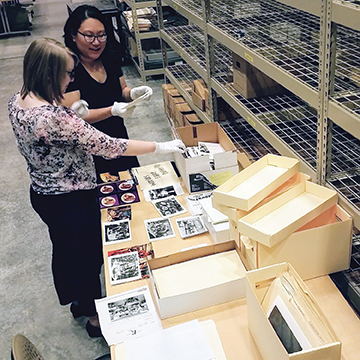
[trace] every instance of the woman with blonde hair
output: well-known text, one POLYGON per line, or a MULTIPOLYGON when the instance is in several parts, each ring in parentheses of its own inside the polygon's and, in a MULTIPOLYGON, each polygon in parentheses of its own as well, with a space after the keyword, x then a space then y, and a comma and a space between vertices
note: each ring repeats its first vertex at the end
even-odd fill
POLYGON ((101 298, 101 287, 99 277, 103 260, 102 253, 100 214, 96 188, 96 176, 93 155, 102 156, 109 159, 121 156, 138 155, 149 153, 169 153, 183 150, 184 144, 178 140, 161 143, 114 138, 99 131, 79 117, 70 108, 60 105, 68 84, 72 81, 75 67, 78 61, 77 56, 63 45, 55 40, 47 38, 40 38, 31 43, 25 55, 23 67, 23 85, 20 93, 15 94, 9 101, 8 106, 9 115, 19 150, 26 160, 31 182, 30 197, 33 208, 47 225, 52 245, 52 269, 55 288, 61 305, 71 304, 70 309, 74 317, 87 316, 86 330, 91 337, 102 336, 93 299, 101 298))

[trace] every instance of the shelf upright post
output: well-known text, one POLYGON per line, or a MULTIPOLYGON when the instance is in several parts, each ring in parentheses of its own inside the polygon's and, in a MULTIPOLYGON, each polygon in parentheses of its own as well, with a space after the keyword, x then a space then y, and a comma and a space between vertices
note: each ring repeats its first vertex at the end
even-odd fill
POLYGON ((215 73, 215 63, 214 44, 214 40, 208 33, 208 28, 207 24, 211 21, 211 15, 210 0, 202 0, 202 11, 204 27, 205 51, 206 63, 208 92, 209 96, 210 118, 214 121, 218 121, 217 95, 212 86, 212 78, 215 73))
POLYGON ((132 17, 133 21, 134 33, 136 41, 138 55, 138 59, 141 78, 142 82, 146 82, 145 70, 143 54, 139 28, 139 26, 137 14, 137 8, 135 5, 135 0, 130 0, 131 4, 132 17))
MULTIPOLYGON (((161 34, 161 32, 164 28, 163 14, 162 7, 162 0, 156 0, 156 4, 158 21, 158 25, 159 33, 161 34)), ((163 69, 165 69, 168 65, 168 59, 167 55, 166 44, 161 35, 160 34, 160 43, 162 55, 163 69)), ((166 75, 164 71, 164 78, 166 84, 166 75)))
POLYGON ((319 90, 318 88, 319 97, 317 127, 317 163, 316 182, 321 185, 325 186, 327 176, 330 174, 331 160, 332 130, 332 122, 328 117, 329 94, 331 90, 330 79, 334 74, 331 74, 331 69, 335 66, 331 64, 332 54, 332 45, 334 40, 332 30, 331 14, 332 0, 321 0, 320 28, 319 55, 319 90))

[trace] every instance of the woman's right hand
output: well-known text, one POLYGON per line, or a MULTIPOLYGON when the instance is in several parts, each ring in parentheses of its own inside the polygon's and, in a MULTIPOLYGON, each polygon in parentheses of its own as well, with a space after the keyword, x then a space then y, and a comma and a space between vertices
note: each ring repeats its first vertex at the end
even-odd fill
POLYGON ((118 116, 124 118, 124 119, 129 118, 132 114, 135 108, 135 106, 133 106, 129 108, 127 108, 128 103, 122 102, 114 102, 114 103, 111 109, 111 114, 114 116, 118 116))

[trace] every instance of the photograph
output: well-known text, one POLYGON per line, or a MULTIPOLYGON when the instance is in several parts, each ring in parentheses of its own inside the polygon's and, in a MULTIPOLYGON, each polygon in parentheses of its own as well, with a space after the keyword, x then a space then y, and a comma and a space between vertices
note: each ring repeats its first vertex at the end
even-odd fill
POLYGON ((175 233, 172 225, 170 219, 162 218, 156 218, 154 219, 144 220, 145 226, 149 240, 149 241, 153 241, 166 239, 170 238, 175 237, 175 233))
POLYGON ((114 285, 135 280, 141 279, 141 275, 139 259, 139 255, 137 251, 136 251, 113 255, 108 257, 110 284, 114 285))
POLYGON ((118 256, 118 255, 127 253, 136 252, 138 253, 140 270, 141 274, 141 278, 149 278, 150 274, 147 260, 153 259, 154 257, 154 252, 151 243, 146 243, 146 244, 125 248, 108 252, 108 258, 118 256))
POLYGON ((123 220, 127 219, 131 220, 131 208, 130 204, 125 206, 109 208, 108 208, 106 212, 106 221, 111 222, 119 220, 123 220))
POLYGON ((171 196, 164 199, 153 200, 152 202, 156 209, 157 209, 161 216, 165 217, 169 217, 179 215, 187 212, 187 211, 174 196, 171 196))
POLYGON ((200 216, 190 216, 192 217, 188 217, 177 219, 176 220, 177 227, 178 227, 181 238, 186 238, 207 232, 207 230, 203 223, 203 222, 200 216))
POLYGON ((129 241, 131 240, 131 236, 130 223, 129 219, 124 219, 126 220, 120 220, 109 222, 105 222, 103 223, 104 235, 104 240, 105 244, 108 243, 122 242, 129 241))
POLYGON ((140 295, 132 296, 128 298, 113 302, 108 303, 108 311, 111 323, 124 318, 127 318, 145 313, 149 311, 145 296, 141 293, 140 295))

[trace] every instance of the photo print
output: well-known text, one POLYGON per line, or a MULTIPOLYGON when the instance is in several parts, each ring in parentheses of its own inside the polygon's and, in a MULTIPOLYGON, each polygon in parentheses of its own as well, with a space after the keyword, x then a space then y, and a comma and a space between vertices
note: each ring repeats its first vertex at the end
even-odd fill
POLYGON ((119 207, 108 208, 106 212, 106 221, 111 222, 119 220, 127 220, 125 219, 131 220, 131 206, 129 205, 125 206, 119 207))
POLYGON ((187 212, 187 211, 176 198, 176 197, 172 196, 164 199, 153 200, 152 202, 156 209, 157 209, 161 216, 165 217, 169 217, 179 215, 184 213, 187 212))
MULTIPOLYGON (((134 252, 138 253, 140 271, 142 279, 150 277, 150 273, 147 261, 154 258, 154 253, 151 242, 146 244, 135 246, 130 247, 117 250, 110 251, 108 252, 109 266, 110 277, 111 277, 111 273, 110 258, 117 257, 122 254, 128 254, 134 252)), ((133 281, 131 279, 126 281, 133 281)))
POLYGON ((186 238, 207 232, 207 230, 203 223, 203 222, 200 216, 190 216, 192 217, 188 217, 177 219, 176 220, 177 227, 178 227, 181 238, 186 238))
POLYGON ((172 225, 170 220, 166 218, 154 218, 156 219, 152 219, 144 220, 145 226, 149 240, 150 241, 154 241, 166 239, 170 238, 175 237, 175 233, 172 225))
POLYGON ((145 296, 142 294, 138 294, 140 295, 133 296, 113 302, 108 302, 108 311, 110 322, 115 322, 124 318, 130 318, 138 315, 143 314, 149 311, 149 308, 147 304, 145 296))
POLYGON ((104 235, 104 243, 106 244, 113 243, 130 241, 131 240, 131 236, 130 223, 129 219, 124 219, 126 220, 120 220, 109 222, 105 222, 103 223, 104 235))
POLYGON ((181 195, 184 193, 180 183, 176 184, 175 184, 159 188, 144 190, 144 196, 146 201, 150 201, 160 199, 166 198, 170 196, 176 196, 181 195))
POLYGON ((113 285, 136 280, 141 279, 141 272, 140 268, 139 255, 137 251, 132 252, 128 252, 114 255, 108 257, 108 260, 110 284, 113 285))

